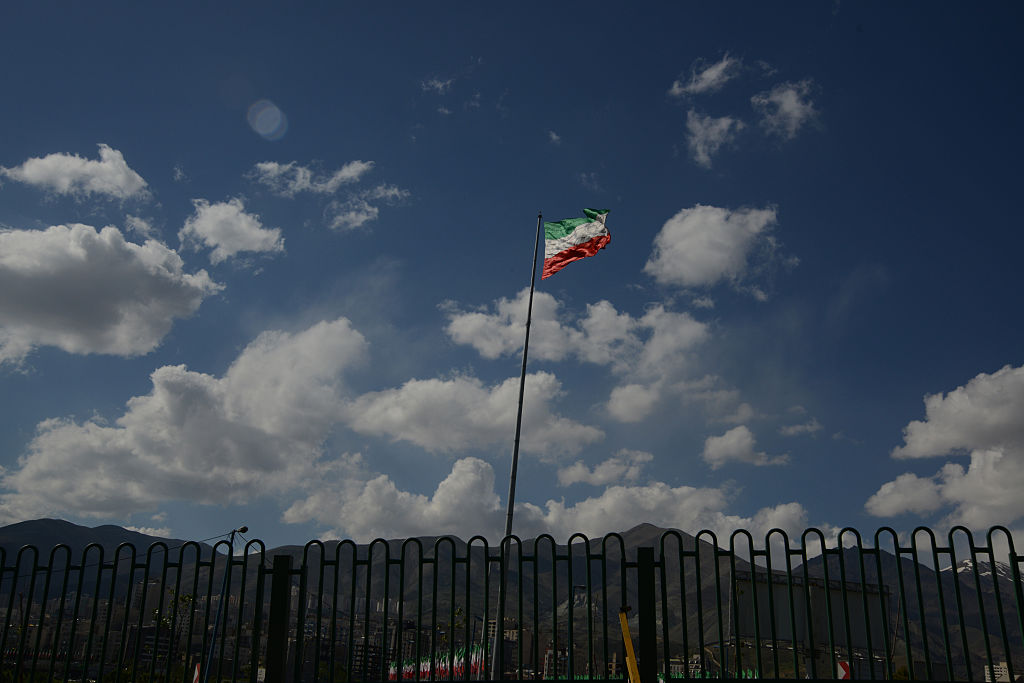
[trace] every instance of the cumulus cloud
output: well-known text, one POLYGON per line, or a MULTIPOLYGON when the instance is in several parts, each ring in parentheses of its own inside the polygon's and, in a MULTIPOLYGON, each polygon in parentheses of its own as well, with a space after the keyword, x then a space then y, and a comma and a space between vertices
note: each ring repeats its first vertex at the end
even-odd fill
POLYGON ((613 389, 605 407, 612 418, 621 422, 639 422, 651 416, 658 407, 671 399, 675 399, 677 405, 693 406, 701 410, 708 421, 713 423, 736 424, 746 422, 757 416, 752 407, 742 400, 740 392, 734 388, 727 388, 719 376, 707 375, 697 379, 678 379, 686 374, 685 368, 676 368, 660 378, 644 383, 630 383, 618 386, 613 389))
MULTIPOLYGON (((530 351, 533 359, 559 361, 571 358, 600 365, 611 365, 616 372, 639 373, 644 376, 656 376, 688 362, 688 353, 708 338, 708 327, 687 313, 670 312, 661 305, 654 306, 638 318, 617 310, 610 302, 603 300, 586 306, 585 314, 574 318, 555 297, 545 292, 537 292, 534 296, 530 351)), ((520 353, 524 337, 529 290, 524 288, 514 299, 500 298, 489 308, 465 311, 452 301, 441 304, 448 316, 447 334, 456 343, 470 345, 487 359, 520 353)))
POLYGON ((793 139, 801 128, 819 117, 811 99, 812 81, 808 79, 803 81, 781 83, 769 90, 754 95, 751 99, 752 106, 761 114, 761 124, 767 132, 784 139, 793 139))
MULTIPOLYGON (((712 419, 719 422, 741 422, 752 417, 753 410, 740 400, 738 392, 721 386, 721 380, 712 376, 692 380, 698 350, 712 336, 709 327, 688 314, 669 311, 662 305, 651 306, 640 318, 618 311, 608 300, 586 305, 584 315, 574 316, 553 296, 545 292, 535 293, 531 335, 531 357, 538 360, 555 361, 575 360, 610 367, 614 373, 629 380, 613 389, 606 406, 609 415, 619 422, 639 422, 649 417, 668 395, 702 404, 712 419)), ((514 299, 500 298, 489 307, 466 311, 451 301, 441 304, 449 319, 446 332, 454 342, 474 347, 483 357, 491 359, 521 353, 529 291, 524 288, 514 299)))
POLYGON ((567 486, 577 483, 584 483, 596 486, 602 486, 624 481, 633 482, 639 478, 644 465, 652 461, 654 456, 649 452, 621 449, 611 458, 597 465, 592 470, 582 460, 578 460, 569 467, 559 469, 557 475, 560 486, 567 486))
POLYGON ((788 463, 788 455, 770 457, 764 452, 755 451, 755 440, 751 431, 745 425, 740 425, 719 436, 707 437, 701 457, 714 469, 718 469, 728 463, 733 462, 747 463, 758 466, 781 465, 788 463))
POLYGON ((368 542, 376 538, 399 538, 418 536, 456 535, 465 539, 483 533, 495 538, 502 528, 504 515, 498 495, 494 493, 495 475, 492 466, 477 458, 468 457, 455 462, 450 473, 440 483, 431 496, 400 490, 387 475, 381 474, 353 481, 360 473, 350 466, 344 467, 347 483, 341 496, 336 485, 322 487, 311 495, 294 503, 284 514, 285 522, 296 523, 312 521, 330 524, 344 523, 344 530, 333 529, 325 536, 352 538, 359 542, 368 542))
POLYGON ((125 216, 125 227, 130 231, 136 233, 144 239, 158 239, 158 231, 150 222, 143 218, 129 214, 125 216))
POLYGON ((626 530, 644 522, 668 528, 679 528, 690 533, 706 529, 715 532, 721 542, 726 541, 730 532, 741 528, 749 530, 757 538, 776 526, 797 535, 807 527, 807 513, 799 503, 788 503, 760 509, 750 517, 726 514, 733 495, 723 489, 684 486, 674 487, 657 481, 645 486, 610 486, 600 495, 568 505, 563 501, 550 500, 542 507, 526 503, 516 512, 517 534, 526 537, 548 532, 556 537, 567 538, 569 534, 579 531, 590 536, 599 536, 609 532, 626 530))
POLYGON ((981 373, 962 386, 946 394, 929 395, 924 398, 926 417, 924 421, 913 421, 904 428, 904 446, 893 449, 892 456, 896 458, 917 458, 946 455, 952 453, 1001 448, 1024 449, 1024 422, 1020 419, 1024 409, 1024 367, 1006 366, 992 374, 981 373))
POLYGON ((741 65, 741 60, 731 57, 727 52, 718 62, 710 63, 703 59, 698 59, 691 65, 689 78, 684 82, 682 78, 675 80, 667 93, 674 97, 679 97, 714 92, 721 89, 728 82, 738 75, 741 65))
POLYGON ((193 243, 198 248, 204 246, 212 249, 209 256, 211 263, 218 264, 242 252, 279 252, 285 250, 280 228, 264 228, 258 215, 244 212, 244 202, 239 197, 227 201, 213 204, 204 199, 193 199, 195 211, 186 221, 178 236, 183 244, 193 243))
POLYGON ((208 504, 241 503, 264 494, 297 488, 312 478, 321 443, 336 420, 341 404, 340 373, 363 359, 366 343, 344 318, 318 324, 298 333, 266 331, 245 348, 221 378, 189 370, 184 366, 164 366, 151 373, 151 393, 130 398, 123 414, 112 426, 97 417, 80 423, 64 417, 41 422, 16 470, 5 472, 0 484, 7 492, 0 499, 0 519, 10 521, 54 514, 119 517, 154 508, 169 499, 208 504))
POLYGON ((639 422, 647 418, 661 399, 662 387, 661 383, 646 385, 634 383, 629 383, 613 388, 606 406, 607 411, 612 418, 620 422, 631 423, 639 422))
POLYGON ((92 226, 74 224, 53 226, 45 230, 0 230, 0 362, 18 362, 35 347, 51 346, 76 354, 98 353, 131 356, 148 353, 157 346, 170 329, 175 319, 191 316, 206 297, 222 288, 202 270, 188 275, 178 253, 151 239, 141 246, 127 241, 119 230, 109 226, 98 231, 92 226))
MULTIPOLYGON (((284 516, 288 522, 316 521, 334 525, 341 519, 344 530, 333 529, 331 534, 366 542, 378 537, 391 538, 421 535, 453 534, 465 538, 482 533, 493 541, 501 536, 505 514, 499 498, 494 492, 495 476, 491 464, 475 458, 456 460, 451 471, 429 496, 401 490, 387 475, 359 474, 356 467, 339 468, 334 474, 349 477, 340 496, 334 483, 308 498, 296 502, 284 516)), ((568 506, 564 501, 549 500, 543 505, 524 503, 516 504, 514 534, 526 539, 546 532, 561 540, 578 531, 594 538, 610 532, 623 531, 645 522, 695 533, 704 529, 713 530, 724 544, 732 531, 743 528, 762 538, 771 528, 782 528, 795 537, 807 527, 807 513, 799 503, 793 502, 762 508, 749 517, 727 513, 738 492, 719 488, 671 487, 661 482, 642 486, 609 486, 598 495, 568 506)))
MULTIPOLYGON (((365 394, 349 403, 345 411, 347 423, 357 432, 410 442, 432 452, 454 452, 492 447, 506 442, 515 423, 520 378, 514 377, 493 386, 486 386, 477 378, 460 376, 449 379, 410 380, 399 388, 365 394)), ((600 429, 575 422, 556 414, 555 401, 561 394, 561 385, 553 374, 542 372, 529 374, 526 379, 521 450, 550 458, 565 453, 574 453, 605 436, 600 429)))
POLYGON ((733 210, 699 204, 691 208, 682 210, 665 223, 655 239, 653 252, 643 270, 661 284, 688 287, 711 286, 725 280, 735 284, 742 280, 748 270, 752 253, 757 246, 772 246, 770 230, 776 223, 775 208, 733 210))
POLYGON ((148 197, 147 183, 139 174, 128 166, 121 152, 104 144, 99 144, 100 161, 86 159, 74 154, 55 153, 39 158, 30 158, 19 166, 10 168, 0 167, 0 175, 56 194, 78 196, 105 195, 116 199, 143 198, 148 197))
POLYGON ((382 184, 371 189, 356 193, 343 201, 331 201, 324 210, 325 221, 330 228, 340 230, 357 229, 379 217, 379 203, 396 204, 408 198, 410 192, 392 185, 382 184))
POLYGON ((719 151, 722 146, 733 142, 738 132, 742 130, 745 126, 741 120, 727 116, 717 118, 707 115, 702 115, 691 109, 687 116, 688 143, 692 158, 699 164, 707 168, 711 167, 712 157, 719 151))
POLYGON ((266 187, 275 194, 286 197, 292 197, 302 192, 318 194, 334 194, 341 186, 357 182, 374 167, 374 162, 357 160, 348 163, 330 174, 321 174, 306 166, 300 165, 295 161, 284 164, 269 161, 257 163, 249 176, 266 187))
POLYGON ((997 524, 1009 525, 1024 516, 1024 499, 1019 494, 1024 488, 1024 425, 1019 418, 1024 412, 1024 367, 1006 366, 992 374, 982 373, 949 393, 925 396, 926 419, 909 423, 904 430, 904 445, 893 449, 892 457, 902 459, 968 455, 970 463, 966 469, 959 462, 947 462, 932 478, 921 478, 908 473, 883 485, 869 500, 865 507, 873 514, 884 516, 908 512, 922 514, 942 508, 948 511, 945 522, 978 529, 997 524))
POLYGON ((865 508, 868 513, 877 516, 888 517, 908 512, 923 514, 937 511, 943 504, 938 484, 931 478, 922 478, 910 473, 905 473, 894 480, 886 483, 866 502, 865 508))

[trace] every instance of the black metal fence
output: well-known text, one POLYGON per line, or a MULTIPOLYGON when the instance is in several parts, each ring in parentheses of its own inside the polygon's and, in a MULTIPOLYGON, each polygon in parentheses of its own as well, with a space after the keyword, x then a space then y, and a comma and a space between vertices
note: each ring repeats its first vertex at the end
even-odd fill
POLYGON ((336 681, 627 678, 619 611, 625 608, 643 683, 669 678, 811 678, 1011 680, 1024 671, 1024 621, 1021 560, 1005 527, 993 527, 982 541, 960 526, 942 538, 922 527, 905 538, 885 527, 866 540, 850 528, 831 538, 814 528, 794 539, 775 529, 759 542, 743 529, 722 540, 706 530, 696 535, 642 527, 592 540, 578 533, 561 545, 548 535, 526 541, 511 536, 495 547, 479 536, 465 542, 449 537, 370 542, 313 542, 268 553, 259 540, 232 554, 226 541, 212 547, 192 542, 174 548, 160 542, 142 551, 130 545, 0 550, 0 681, 226 681, 336 681))

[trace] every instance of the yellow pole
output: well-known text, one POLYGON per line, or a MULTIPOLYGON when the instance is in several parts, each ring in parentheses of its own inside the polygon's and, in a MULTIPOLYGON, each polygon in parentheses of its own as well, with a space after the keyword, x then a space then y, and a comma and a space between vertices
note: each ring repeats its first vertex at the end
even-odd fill
POLYGON ((626 661, 628 673, 631 683, 641 683, 635 654, 626 615, 629 610, 629 606, 623 606, 619 613, 621 629, 626 650, 626 661))

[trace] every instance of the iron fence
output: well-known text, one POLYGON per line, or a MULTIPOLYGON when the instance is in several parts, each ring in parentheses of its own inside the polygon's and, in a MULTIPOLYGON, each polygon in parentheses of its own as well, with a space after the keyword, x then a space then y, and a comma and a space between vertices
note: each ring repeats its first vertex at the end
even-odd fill
POLYGON ((131 545, 39 548, 0 549, 0 680, 11 681, 221 681, 330 681, 552 679, 622 680, 627 677, 619 615, 625 608, 642 680, 707 677, 920 679, 1011 680, 1024 669, 1024 621, 1021 560, 1005 527, 993 527, 981 542, 965 528, 955 527, 943 539, 923 526, 904 538, 884 527, 866 542, 854 529, 844 529, 832 538, 813 528, 794 538, 775 528, 759 541, 742 529, 723 539, 708 530, 695 535, 642 527, 592 540, 577 533, 561 544, 548 534, 525 542, 513 536, 494 546, 479 535, 465 542, 449 537, 368 543, 318 541, 268 552, 259 540, 233 551, 225 540, 213 547, 191 542, 175 548, 159 542, 142 551, 131 545))

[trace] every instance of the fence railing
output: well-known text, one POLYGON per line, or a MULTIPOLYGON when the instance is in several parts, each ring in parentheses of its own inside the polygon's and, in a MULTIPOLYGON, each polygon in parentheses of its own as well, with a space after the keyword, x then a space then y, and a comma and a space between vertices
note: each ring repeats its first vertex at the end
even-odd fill
POLYGON ((276 549, 272 558, 259 540, 231 553, 227 541, 212 547, 191 542, 175 548, 159 542, 144 550, 129 545, 0 549, 0 681, 193 681, 197 671, 203 681, 327 681, 557 679, 622 680, 627 676, 619 614, 625 608, 643 683, 672 678, 734 677, 895 679, 1013 680, 1024 671, 1024 599, 1021 563, 1008 530, 995 526, 980 540, 960 526, 941 537, 922 527, 905 538, 885 527, 866 540, 849 528, 832 538, 813 528, 794 538, 777 529, 757 541, 743 529, 723 539, 706 530, 696 535, 639 527, 630 532, 591 539, 577 533, 561 544, 548 535, 526 541, 511 536, 495 546, 478 536, 464 542, 450 537, 357 543, 312 541, 304 546, 276 549))

